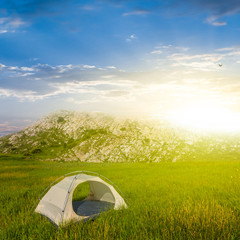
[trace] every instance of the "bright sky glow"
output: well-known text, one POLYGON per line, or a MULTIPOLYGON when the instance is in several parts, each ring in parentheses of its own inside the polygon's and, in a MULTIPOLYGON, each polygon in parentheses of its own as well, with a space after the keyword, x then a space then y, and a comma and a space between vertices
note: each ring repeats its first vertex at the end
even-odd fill
POLYGON ((212 129, 240 131, 237 123, 240 110, 240 47, 239 43, 240 29, 240 1, 230 0, 167 1, 161 0, 121 1, 103 0, 76 0, 72 1, 58 0, 2 0, 0 6, 0 135, 20 129, 35 120, 53 111, 61 109, 84 111, 99 111, 112 114, 137 115, 159 115, 162 119, 172 113, 172 118, 187 126, 212 129))
POLYGON ((204 102, 200 103, 192 103, 188 106, 181 109, 172 110, 169 116, 169 120, 174 123, 182 127, 190 128, 194 130, 201 130, 215 132, 235 132, 240 130, 240 114, 229 110, 229 109, 219 107, 215 105, 215 106, 208 102, 204 102))

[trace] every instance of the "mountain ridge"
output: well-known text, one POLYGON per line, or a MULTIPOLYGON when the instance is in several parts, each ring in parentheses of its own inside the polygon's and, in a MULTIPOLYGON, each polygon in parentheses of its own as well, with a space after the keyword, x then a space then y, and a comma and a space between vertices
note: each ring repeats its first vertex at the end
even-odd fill
POLYGON ((3 154, 22 154, 26 159, 31 158, 42 160, 69 161, 96 162, 154 162, 169 161, 174 162, 189 159, 193 160, 201 156, 205 156, 215 152, 222 153, 239 153, 240 141, 236 143, 235 139, 217 139, 206 137, 200 137, 195 134, 165 126, 155 121, 138 120, 134 119, 119 117, 115 117, 101 113, 84 113, 73 111, 60 111, 51 114, 36 122, 32 125, 19 132, 5 136, 0 138, 0 152, 3 154))

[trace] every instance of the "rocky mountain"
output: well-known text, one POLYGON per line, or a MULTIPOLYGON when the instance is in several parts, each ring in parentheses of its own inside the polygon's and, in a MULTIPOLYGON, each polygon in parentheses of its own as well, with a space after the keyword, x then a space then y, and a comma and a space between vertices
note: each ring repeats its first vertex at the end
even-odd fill
POLYGON ((151 162, 169 161, 173 162, 177 161, 192 160, 198 158, 217 156, 222 157, 226 155, 233 154, 238 158, 240 145, 240 138, 232 137, 201 136, 181 129, 176 129, 169 126, 161 124, 156 121, 137 120, 125 118, 115 117, 99 113, 83 113, 67 111, 61 111, 50 115, 40 120, 22 131, 0 138, 0 152, 3 154, 21 154, 28 158, 32 158, 42 160, 75 161, 98 162, 138 162, 142 161, 151 162))

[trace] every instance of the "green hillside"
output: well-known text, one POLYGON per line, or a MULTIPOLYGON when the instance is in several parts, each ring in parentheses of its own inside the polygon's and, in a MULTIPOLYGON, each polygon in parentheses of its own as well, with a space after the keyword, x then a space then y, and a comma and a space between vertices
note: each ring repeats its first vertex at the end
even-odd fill
POLYGON ((229 158, 234 159, 238 159, 240 155, 240 137, 237 135, 206 135, 190 132, 182 129, 178 129, 157 121, 152 121, 115 117, 98 113, 83 113, 66 111, 62 111, 50 115, 42 119, 20 132, 16 133, 0 138, 0 152, 4 154, 18 154, 22 155, 27 159, 53 160, 62 161, 105 162, 156 162, 169 161, 173 162, 189 160, 206 159, 216 160, 229 158))

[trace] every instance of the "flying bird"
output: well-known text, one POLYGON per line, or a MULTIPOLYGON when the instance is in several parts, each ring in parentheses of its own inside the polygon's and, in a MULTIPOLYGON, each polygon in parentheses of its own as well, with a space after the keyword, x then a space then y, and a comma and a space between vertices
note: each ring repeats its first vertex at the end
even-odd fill
POLYGON ((220 66, 218 67, 222 67, 222 64, 221 63, 217 64, 220 66))

